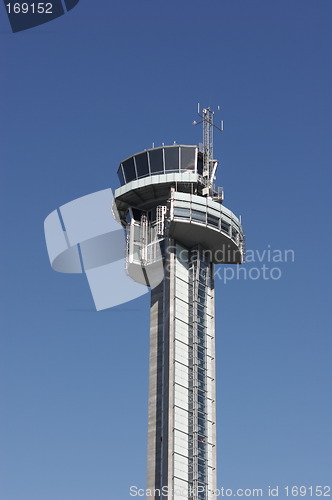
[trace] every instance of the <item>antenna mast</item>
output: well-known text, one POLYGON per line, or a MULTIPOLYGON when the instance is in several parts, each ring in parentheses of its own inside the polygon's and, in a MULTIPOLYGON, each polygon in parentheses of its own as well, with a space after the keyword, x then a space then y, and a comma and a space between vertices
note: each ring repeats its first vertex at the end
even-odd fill
MULTIPOLYGON (((220 127, 216 126, 213 122, 214 112, 210 107, 201 109, 203 110, 200 113, 200 104, 198 104, 198 116, 203 119, 199 122, 194 121, 193 124, 195 125, 203 123, 203 178, 206 186, 205 193, 206 195, 210 195, 211 193, 214 177, 218 162, 213 158, 213 129, 215 128, 222 132, 223 130, 223 121, 221 121, 220 127)), ((220 108, 218 105, 218 111, 220 108)))
POLYGON ((214 112, 209 108, 203 108, 202 112, 203 122, 203 177, 209 179, 210 177, 210 165, 213 158, 213 118, 214 112))

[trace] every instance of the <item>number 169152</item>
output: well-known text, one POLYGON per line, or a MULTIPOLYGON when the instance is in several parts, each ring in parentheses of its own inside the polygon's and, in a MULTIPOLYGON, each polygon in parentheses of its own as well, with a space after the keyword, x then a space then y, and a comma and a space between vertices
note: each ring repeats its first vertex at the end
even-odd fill
POLYGON ((42 2, 34 3, 26 3, 28 2, 22 3, 10 3, 6 4, 6 9, 7 7, 8 14, 52 14, 53 7, 53 3, 46 3, 42 2))

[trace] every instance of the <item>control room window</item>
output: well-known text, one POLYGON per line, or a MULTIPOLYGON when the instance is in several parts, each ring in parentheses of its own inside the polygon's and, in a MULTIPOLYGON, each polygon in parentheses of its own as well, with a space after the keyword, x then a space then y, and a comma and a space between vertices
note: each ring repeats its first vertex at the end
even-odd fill
POLYGON ((198 162, 197 167, 197 171, 201 176, 203 173, 203 155, 200 151, 198 154, 198 162))
POLYGON ((163 150, 164 149, 160 148, 158 149, 150 150, 149 153, 150 165, 151 173, 162 173, 164 172, 163 159, 163 150))
POLYGON ((165 148, 165 170, 168 171, 174 171, 178 172, 179 170, 179 148, 177 147, 168 147, 170 148, 165 148))
POLYGON ((147 153, 145 152, 143 153, 135 156, 137 174, 138 178, 143 177, 149 174, 149 170, 147 153))
POLYGON ((206 219, 206 212, 201 212, 196 210, 192 210, 192 218, 193 220, 197 220, 205 223, 206 219))
POLYGON ((185 170, 195 171, 195 156, 196 150, 195 148, 181 147, 181 171, 187 171, 185 170))
POLYGON ((134 162, 133 158, 132 157, 122 163, 123 166, 125 178, 127 183, 135 179, 136 179, 136 174, 134 162))
POLYGON ((120 180, 120 184, 122 187, 125 183, 125 180, 123 174, 122 165, 120 165, 120 166, 117 173, 118 174, 119 182, 120 180))

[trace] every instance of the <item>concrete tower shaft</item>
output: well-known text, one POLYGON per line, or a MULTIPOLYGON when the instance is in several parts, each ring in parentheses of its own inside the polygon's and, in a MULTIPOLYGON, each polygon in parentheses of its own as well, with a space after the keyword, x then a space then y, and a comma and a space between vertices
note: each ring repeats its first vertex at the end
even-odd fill
POLYGON ((115 192, 116 212, 127 234, 127 271, 132 278, 151 287, 150 356, 147 488, 156 492, 154 499, 162 498, 157 491, 167 488, 169 499, 212 500, 216 484, 215 357, 214 300, 214 264, 219 263, 241 264, 244 258, 244 238, 240 221, 233 213, 222 205, 223 192, 210 186, 206 190, 206 180, 203 175, 203 153, 195 146, 174 145, 150 150, 132 156, 121 163, 118 171, 121 185, 115 192))

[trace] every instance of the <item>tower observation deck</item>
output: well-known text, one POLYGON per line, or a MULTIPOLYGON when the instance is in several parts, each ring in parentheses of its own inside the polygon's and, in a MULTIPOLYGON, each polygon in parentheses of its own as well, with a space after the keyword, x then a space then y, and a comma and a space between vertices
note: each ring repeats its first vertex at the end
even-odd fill
POLYGON ((244 259, 244 236, 240 221, 230 210, 223 206, 223 190, 215 188, 212 183, 218 162, 211 158, 205 148, 202 152, 196 145, 173 145, 149 149, 129 157, 122 162, 118 170, 121 185, 115 192, 116 215, 126 231, 127 243, 127 272, 134 280, 151 287, 150 332, 147 489, 155 492, 153 498, 212 500, 216 489, 216 429, 214 268, 215 264, 241 264, 244 259), (163 488, 169 495, 158 495, 163 488))

